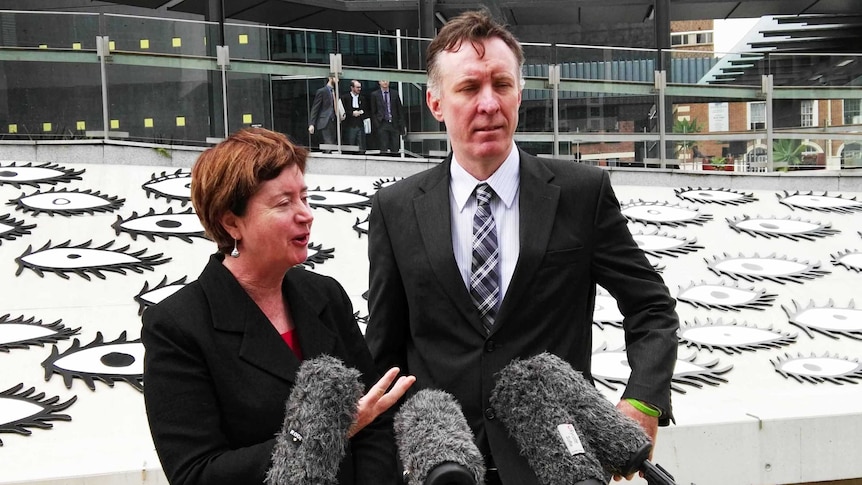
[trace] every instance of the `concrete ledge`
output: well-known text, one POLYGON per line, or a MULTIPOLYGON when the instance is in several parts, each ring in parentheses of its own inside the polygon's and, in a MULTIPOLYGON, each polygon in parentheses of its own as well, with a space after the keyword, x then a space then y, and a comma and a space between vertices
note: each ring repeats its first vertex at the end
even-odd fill
MULTIPOLYGON (((818 170, 790 172, 756 173, 700 171, 676 169, 658 169, 619 167, 601 167, 609 172, 614 185, 685 187, 701 187, 720 186, 731 189, 744 190, 762 189, 796 191, 843 191, 862 192, 862 170, 818 170)), ((199 155, 206 147, 175 146, 103 140, 33 141, 16 141, 0 141, 0 160, 21 162, 54 163, 60 160, 67 163, 104 164, 190 168, 199 155)), ((441 158, 420 158, 376 155, 371 152, 364 154, 311 152, 307 169, 308 173, 331 175, 393 176, 404 177, 420 172, 438 164, 448 154, 441 152, 441 158)))

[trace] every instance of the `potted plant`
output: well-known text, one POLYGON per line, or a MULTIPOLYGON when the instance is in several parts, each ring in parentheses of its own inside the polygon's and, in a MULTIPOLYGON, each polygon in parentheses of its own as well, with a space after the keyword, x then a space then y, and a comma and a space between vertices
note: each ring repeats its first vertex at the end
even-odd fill
POLYGON ((773 141, 773 167, 775 171, 787 171, 797 169, 802 163, 802 155, 804 148, 800 140, 790 139, 777 139, 773 141))
POLYGON ((708 162, 703 164, 703 170, 728 171, 733 171, 734 167, 725 157, 715 156, 710 158, 708 162))

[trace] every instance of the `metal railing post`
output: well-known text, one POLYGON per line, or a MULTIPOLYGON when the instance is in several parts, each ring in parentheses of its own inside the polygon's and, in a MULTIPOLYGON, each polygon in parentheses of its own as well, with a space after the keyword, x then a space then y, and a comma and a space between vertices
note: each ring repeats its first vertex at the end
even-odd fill
POLYGON ((108 36, 96 36, 97 55, 99 59, 100 65, 101 90, 102 102, 103 130, 103 139, 109 140, 109 133, 108 95, 107 88, 108 90, 106 71, 106 64, 107 60, 110 55, 110 45, 108 36))

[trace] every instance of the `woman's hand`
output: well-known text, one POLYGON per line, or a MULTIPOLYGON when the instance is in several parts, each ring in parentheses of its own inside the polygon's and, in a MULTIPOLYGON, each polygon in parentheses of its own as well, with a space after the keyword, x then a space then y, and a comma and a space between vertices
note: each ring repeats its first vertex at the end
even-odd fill
POLYGON ((356 419, 348 432, 348 439, 352 437, 398 401, 416 380, 415 376, 402 376, 395 380, 401 370, 397 367, 392 367, 358 402, 358 410, 356 419))

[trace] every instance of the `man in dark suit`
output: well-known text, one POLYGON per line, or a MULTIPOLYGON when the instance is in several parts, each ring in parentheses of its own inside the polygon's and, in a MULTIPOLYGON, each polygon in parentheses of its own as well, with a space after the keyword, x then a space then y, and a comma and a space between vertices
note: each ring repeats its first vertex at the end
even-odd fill
POLYGON ((373 127, 372 131, 375 135, 381 153, 397 153, 400 149, 400 136, 406 135, 406 126, 404 109, 397 91, 390 89, 390 83, 386 80, 379 80, 380 88, 371 94, 371 114, 373 122, 373 127))
POLYGON ((362 85, 358 80, 351 80, 350 91, 341 96, 341 100, 345 110, 345 119, 342 125, 343 134, 342 139, 343 144, 348 145, 354 145, 358 146, 360 151, 366 151, 366 134, 364 128, 364 121, 370 118, 370 112, 367 100, 361 93, 362 85))
POLYGON ((336 83, 334 77, 329 77, 325 85, 316 91, 310 112, 308 132, 312 135, 317 134, 322 144, 328 144, 332 145, 337 143, 337 127, 335 103, 337 96, 335 90, 336 83))
POLYGON ((525 485, 539 482, 488 401, 498 372, 515 358, 525 358, 547 351, 559 356, 590 378, 592 317, 597 283, 616 297, 622 314, 631 374, 617 409, 636 420, 654 440, 659 425, 671 421, 670 384, 678 348, 675 300, 633 239, 605 171, 599 168, 527 155, 513 143, 521 98, 523 53, 517 40, 485 13, 469 12, 450 20, 428 47, 426 103, 436 119, 445 122, 453 153, 441 164, 378 191, 373 202, 369 231, 370 286, 367 338, 378 369, 396 365, 418 378, 414 390, 437 388, 450 392, 460 402, 488 467, 487 484, 525 485))

